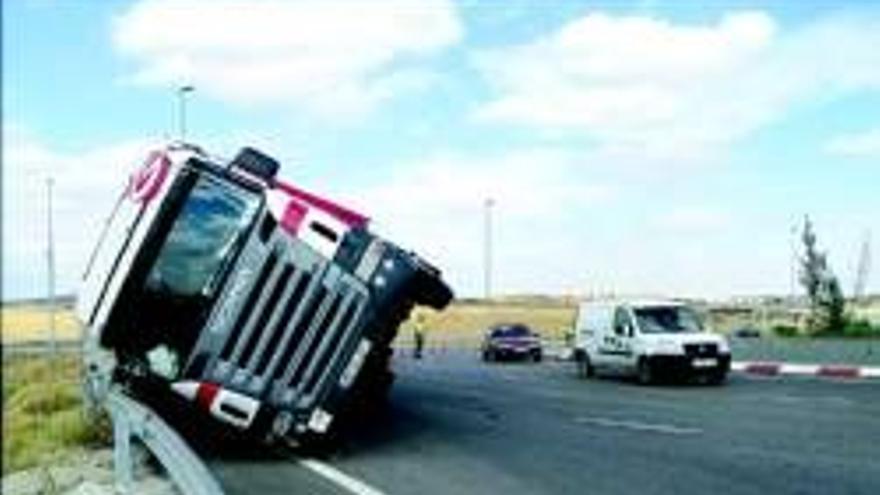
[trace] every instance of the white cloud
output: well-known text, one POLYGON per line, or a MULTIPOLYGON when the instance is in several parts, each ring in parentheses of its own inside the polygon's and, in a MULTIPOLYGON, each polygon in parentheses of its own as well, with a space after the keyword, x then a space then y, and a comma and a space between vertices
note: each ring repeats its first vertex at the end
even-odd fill
POLYGON ((116 48, 137 61, 139 68, 131 77, 134 82, 148 85, 193 84, 203 91, 225 101, 245 105, 292 103, 324 115, 349 117, 368 111, 376 104, 400 92, 424 88, 435 76, 417 61, 458 42, 463 34, 453 5, 447 0, 408 2, 401 0, 383 0, 359 2, 328 0, 242 2, 238 0, 142 0, 116 19, 113 31, 116 48))
POLYGON ((876 128, 851 134, 840 135, 833 138, 826 144, 825 149, 830 154, 845 156, 874 157, 880 157, 880 128, 876 128))
POLYGON ((561 268, 560 259, 553 256, 575 239, 567 231, 572 224, 570 216, 614 199, 617 191, 609 184, 586 178, 576 155, 556 150, 538 149, 511 151, 483 157, 440 154, 415 163, 401 164, 393 169, 390 176, 377 178, 378 182, 335 194, 339 198, 371 216, 376 231, 405 247, 413 249, 441 267, 459 293, 469 295, 481 293, 482 254, 484 237, 485 199, 493 199, 493 228, 499 277, 497 286, 509 291, 559 290, 572 285, 572 275, 561 268))
POLYGON ((47 177, 55 179, 53 189, 58 291, 69 293, 74 290, 103 220, 125 186, 129 171, 136 167, 151 144, 144 139, 109 144, 79 151, 61 151, 50 148, 20 126, 4 124, 3 131, 3 291, 4 297, 29 297, 45 294, 46 260, 47 177))
POLYGON ((619 17, 594 13, 570 22, 554 33, 524 45, 479 51, 473 60, 497 95, 475 113, 479 120, 574 130, 594 137, 604 144, 665 153, 705 149, 729 143, 781 117, 797 103, 832 98, 853 90, 880 89, 880 19, 876 16, 834 16, 785 32, 769 15, 759 12, 728 13, 713 25, 675 24, 652 17, 619 17))

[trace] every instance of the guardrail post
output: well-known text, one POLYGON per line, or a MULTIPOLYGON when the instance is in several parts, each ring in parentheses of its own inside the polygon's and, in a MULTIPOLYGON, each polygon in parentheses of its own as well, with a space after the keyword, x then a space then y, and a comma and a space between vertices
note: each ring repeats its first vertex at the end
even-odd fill
POLYGON ((127 494, 131 493, 133 485, 133 461, 131 453, 131 438, 132 436, 131 425, 127 417, 123 414, 114 410, 113 414, 114 444, 114 469, 117 493, 123 494, 127 494))
POLYGON ((131 445, 132 438, 137 437, 162 465, 179 491, 187 495, 222 495, 223 491, 209 470, 179 435, 147 406, 139 403, 118 391, 110 390, 104 403, 111 413, 114 425, 114 467, 117 493, 132 494, 134 489, 134 462, 131 445))

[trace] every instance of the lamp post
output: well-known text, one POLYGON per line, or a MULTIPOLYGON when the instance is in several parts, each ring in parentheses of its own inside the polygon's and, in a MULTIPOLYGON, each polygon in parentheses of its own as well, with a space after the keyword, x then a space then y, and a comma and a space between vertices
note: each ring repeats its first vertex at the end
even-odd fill
POLYGON ((195 87, 191 85, 183 85, 177 89, 178 103, 179 131, 179 137, 181 141, 185 141, 186 137, 186 112, 187 94, 191 93, 195 91, 195 87))
POLYGON ((52 196, 54 183, 54 179, 50 177, 46 179, 47 191, 47 281, 48 303, 48 326, 51 352, 53 359, 56 355, 57 351, 57 345, 55 323, 55 284, 56 280, 55 265, 54 238, 53 213, 53 205, 52 196))
POLYGON ((492 198, 486 198, 484 202, 484 296, 488 301, 492 296, 492 257, 493 253, 492 224, 492 212, 495 202, 492 198))

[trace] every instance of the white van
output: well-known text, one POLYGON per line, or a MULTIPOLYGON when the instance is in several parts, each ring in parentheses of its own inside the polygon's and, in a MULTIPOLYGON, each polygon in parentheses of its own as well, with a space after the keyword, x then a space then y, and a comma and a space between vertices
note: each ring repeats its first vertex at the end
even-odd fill
POLYGON ((715 384, 723 383, 729 370, 731 358, 729 344, 723 336, 706 332, 699 318, 693 309, 682 303, 665 301, 616 301, 612 302, 584 302, 579 307, 575 325, 574 358, 582 377, 591 377, 598 371, 635 376, 640 383, 648 384, 662 377, 702 377, 715 384))

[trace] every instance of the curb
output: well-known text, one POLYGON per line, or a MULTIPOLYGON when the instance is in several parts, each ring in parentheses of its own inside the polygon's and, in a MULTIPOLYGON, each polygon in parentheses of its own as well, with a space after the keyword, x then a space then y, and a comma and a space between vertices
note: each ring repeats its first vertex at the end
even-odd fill
POLYGON ((732 362, 731 371, 764 376, 794 375, 849 379, 880 378, 880 367, 843 365, 826 365, 777 362, 748 361, 744 362, 732 362))
MULTIPOLYGON (((812 364, 764 361, 733 361, 731 365, 731 371, 735 372, 769 377, 774 376, 788 375, 811 376, 842 379, 880 379, 880 366, 861 366, 834 364, 812 364)), ((573 351, 568 348, 551 348, 543 350, 546 358, 558 361, 570 361, 573 357, 573 351)), ((424 355, 435 355, 444 354, 452 348, 442 347, 429 347, 424 350, 424 355)), ((411 356, 411 349, 397 348, 394 354, 402 357, 411 356)))

